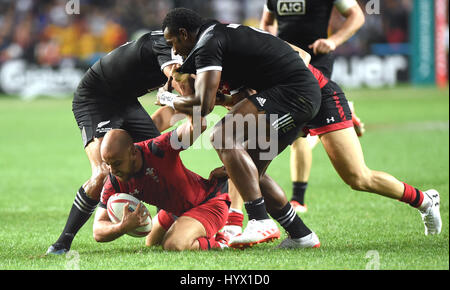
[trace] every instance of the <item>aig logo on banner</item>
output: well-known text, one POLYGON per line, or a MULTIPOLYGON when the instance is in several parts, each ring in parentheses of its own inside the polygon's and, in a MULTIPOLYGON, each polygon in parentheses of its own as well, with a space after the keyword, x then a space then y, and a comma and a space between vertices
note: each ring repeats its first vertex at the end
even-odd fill
POLYGON ((298 15, 302 15, 306 14, 305 0, 279 0, 277 4, 278 14, 281 16, 298 15))

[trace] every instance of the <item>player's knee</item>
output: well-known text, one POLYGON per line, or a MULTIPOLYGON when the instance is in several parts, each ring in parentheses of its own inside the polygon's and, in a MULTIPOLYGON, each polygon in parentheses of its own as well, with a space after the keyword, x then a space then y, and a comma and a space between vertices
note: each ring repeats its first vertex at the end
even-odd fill
POLYGON ((189 244, 184 241, 178 240, 180 239, 171 238, 169 239, 167 239, 162 245, 164 250, 171 251, 181 251, 189 249, 189 244))
POLYGON ((92 199, 97 200, 100 198, 100 194, 104 184, 109 174, 109 169, 105 167, 99 167, 95 169, 94 169, 90 178, 83 186, 84 190, 85 188, 85 193, 92 199))
POLYGON ((368 191, 370 188, 370 175, 362 172, 357 172, 359 173, 353 173, 346 177, 344 180, 353 190, 362 191, 368 191))
POLYGON ((94 183, 103 185, 110 172, 108 168, 106 166, 102 165, 103 166, 99 166, 93 170, 90 180, 94 183))

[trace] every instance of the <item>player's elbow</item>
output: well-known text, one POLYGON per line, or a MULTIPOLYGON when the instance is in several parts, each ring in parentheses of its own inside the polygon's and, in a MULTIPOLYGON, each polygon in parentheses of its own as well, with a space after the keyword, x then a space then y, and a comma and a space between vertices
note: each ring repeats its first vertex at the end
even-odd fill
POLYGON ((94 240, 98 243, 104 243, 109 241, 105 235, 101 233, 103 232, 102 231, 94 222, 93 232, 93 236, 94 240))
POLYGON ((106 241, 103 236, 99 234, 95 231, 93 233, 93 237, 96 242, 98 243, 102 243, 106 242, 106 241))
POLYGON ((364 25, 365 21, 365 17, 363 12, 361 9, 358 5, 356 5, 350 9, 348 18, 349 17, 354 19, 353 20, 355 30, 357 30, 359 29, 364 25))

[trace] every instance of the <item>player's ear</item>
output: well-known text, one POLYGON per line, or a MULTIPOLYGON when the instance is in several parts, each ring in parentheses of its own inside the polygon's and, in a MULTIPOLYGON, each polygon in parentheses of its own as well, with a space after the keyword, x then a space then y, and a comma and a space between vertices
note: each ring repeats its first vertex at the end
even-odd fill
POLYGON ((131 147, 130 145, 130 150, 129 148, 132 157, 136 157, 137 154, 139 150, 138 149, 135 145, 134 147, 134 143, 131 147))
POLYGON ((189 35, 188 31, 184 28, 179 28, 179 35, 181 39, 186 40, 188 39, 189 35))

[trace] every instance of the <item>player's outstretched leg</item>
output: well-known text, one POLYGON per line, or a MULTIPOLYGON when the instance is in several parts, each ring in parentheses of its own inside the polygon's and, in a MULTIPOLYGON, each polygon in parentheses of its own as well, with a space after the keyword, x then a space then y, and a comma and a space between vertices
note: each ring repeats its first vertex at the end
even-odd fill
POLYGON ((58 240, 47 249, 47 254, 64 254, 69 251, 73 240, 75 236, 83 225, 85 224, 95 210, 99 201, 101 192, 105 179, 109 172, 109 170, 102 161, 100 155, 100 146, 103 138, 95 139, 86 146, 85 150, 90 161, 92 170, 91 178, 78 190, 67 220, 66 224, 58 240))
POLYGON ((425 234, 439 234, 441 231, 442 223, 440 215, 439 206, 440 200, 439 193, 435 190, 422 191, 406 183, 399 181, 394 177, 387 173, 369 169, 366 165, 360 143, 356 134, 353 128, 348 128, 320 135, 321 141, 334 167, 343 180, 355 190, 374 193, 404 202, 419 210, 423 220, 425 228, 425 234))

